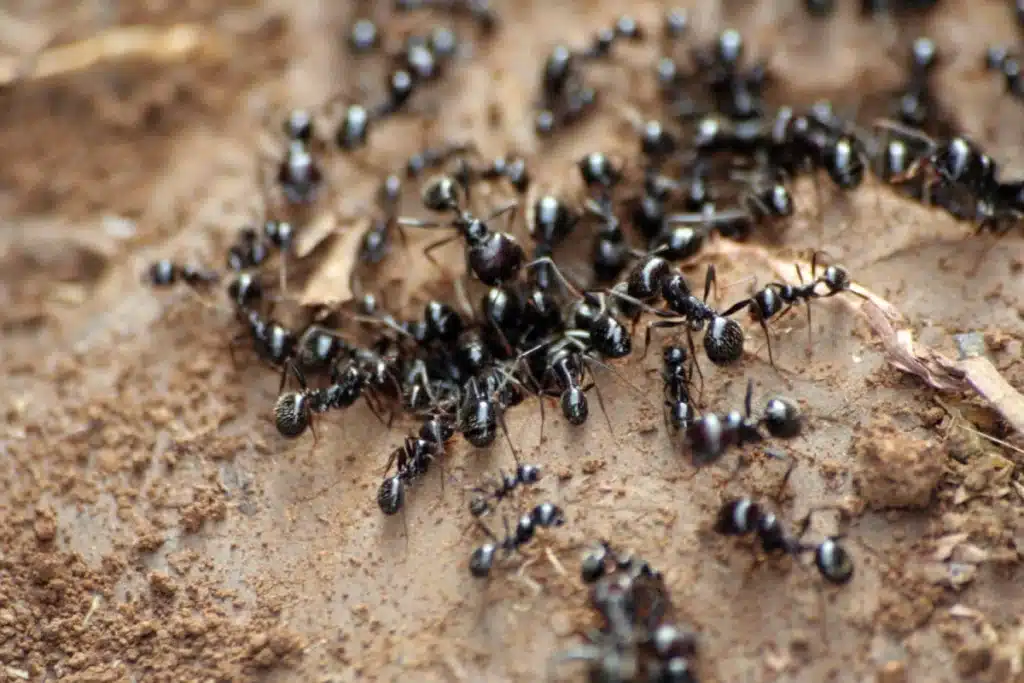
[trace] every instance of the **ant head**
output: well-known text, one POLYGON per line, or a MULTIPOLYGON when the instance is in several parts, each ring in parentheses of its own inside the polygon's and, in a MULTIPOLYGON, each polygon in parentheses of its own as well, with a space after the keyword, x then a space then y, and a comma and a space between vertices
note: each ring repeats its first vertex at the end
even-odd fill
POLYGON ((850 284, 850 280, 848 272, 840 266, 830 265, 825 270, 822 277, 823 281, 831 292, 835 292, 842 291, 849 288, 850 284))
POLYGON ((302 434, 309 425, 310 415, 306 397, 303 393, 287 392, 278 397, 274 409, 275 425, 279 433, 286 438, 296 438, 302 434))
POLYGON ((336 134, 335 141, 338 147, 345 151, 351 151, 365 145, 370 127, 370 112, 360 104, 352 104, 346 108, 336 134))
POLYGON ((588 404, 584 391, 579 387, 574 386, 568 388, 562 393, 560 401, 563 414, 569 423, 576 426, 584 424, 589 414, 588 404))
POLYGON ((457 210, 460 203, 458 185, 454 179, 446 175, 440 175, 432 178, 425 183, 421 192, 421 200, 424 206, 430 211, 441 212, 457 210))
POLYGON ((769 207, 773 216, 784 217, 792 216, 794 212, 794 205, 792 197, 787 187, 782 183, 777 183, 772 186, 768 197, 769 201, 769 207))
POLYGON ((475 217, 463 224, 463 230, 467 241, 470 245, 481 244, 490 234, 489 228, 483 220, 475 217))
POLYGON ((378 505, 381 511, 386 515, 394 515, 403 507, 404 499, 404 485, 399 474, 396 474, 384 479, 379 488, 377 496, 378 505))
POLYGON ((677 345, 666 345, 663 350, 663 359, 666 366, 681 366, 687 359, 688 355, 686 350, 684 347, 677 345))
POLYGON ((727 69, 734 69, 738 64, 743 55, 744 47, 744 42, 741 34, 736 29, 726 29, 718 35, 715 46, 715 55, 719 65, 727 69))
POLYGON ((540 479, 541 473, 540 468, 537 466, 529 464, 521 464, 517 466, 517 472, 516 477, 518 481, 524 484, 531 484, 535 483, 540 479))
POLYGON ((927 37, 919 37, 913 41, 911 48, 911 68, 925 72, 929 70, 936 65, 938 58, 938 52, 937 47, 934 41, 927 37))
POLYGON ((533 524, 543 527, 562 526, 565 521, 563 510, 556 505, 549 502, 538 504, 531 512, 531 519, 533 524))
POLYGON ((308 144, 312 138, 314 127, 313 119, 309 111, 302 109, 297 109, 290 112, 285 121, 283 127, 284 133, 289 140, 298 141, 308 144))

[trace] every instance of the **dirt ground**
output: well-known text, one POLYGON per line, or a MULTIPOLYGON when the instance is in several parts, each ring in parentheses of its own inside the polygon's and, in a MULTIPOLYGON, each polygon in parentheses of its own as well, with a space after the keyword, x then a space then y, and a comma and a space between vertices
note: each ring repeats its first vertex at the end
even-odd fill
MULTIPOLYGON (((971 392, 939 392, 890 366, 854 298, 840 297, 814 306, 814 355, 807 359, 804 316, 792 315, 773 329, 778 372, 770 368, 759 327, 750 325, 744 362, 727 370, 707 368, 706 407, 740 406, 747 378, 755 379, 757 398, 776 392, 797 398, 809 421, 804 436, 772 447, 797 461, 779 514, 795 520, 817 505, 841 503, 853 519, 816 514, 809 536, 843 532, 857 567, 852 583, 826 586, 811 567, 774 559, 753 568, 748 548, 710 534, 714 511, 726 496, 774 494, 786 464, 754 448, 697 472, 662 427, 657 353, 615 364, 641 395, 608 372, 598 373, 614 432, 595 411, 583 429, 549 417, 539 444, 539 415, 532 401, 508 413, 513 442, 547 473, 529 499, 563 505, 569 518, 523 566, 500 570, 486 583, 469 576, 464 486, 512 460, 501 439, 488 454, 456 441, 444 467, 415 486, 404 519, 382 517, 374 499, 387 456, 413 425, 382 429, 363 404, 319 422, 319 440, 282 441, 269 418, 278 376, 254 361, 233 366, 226 347, 237 325, 223 306, 203 306, 186 291, 155 292, 139 282, 146 264, 164 256, 216 264, 239 223, 260 213, 257 181, 259 133, 290 107, 363 88, 339 41, 356 3, 193 0, 189 2, 106 3, 16 2, 5 5, 0 51, 19 59, 44 42, 69 43, 115 25, 197 23, 221 43, 165 61, 115 58, 71 74, 10 84, 0 91, 0 327, 0 397, 0 679, 16 681, 307 680, 544 681, 549 659, 593 623, 577 573, 581 548, 602 536, 631 547, 665 572, 676 604, 701 634, 701 681, 1024 681, 1024 594, 1021 590, 1024 531, 1021 439, 971 392)), ((953 333, 984 331, 991 360, 1013 386, 1024 389, 1024 232, 996 239, 972 236, 971 227, 897 198, 871 181, 849 197, 826 195, 819 223, 810 183, 799 183, 798 212, 772 253, 780 260, 822 246, 862 284, 891 301, 910 321, 916 340, 954 358, 953 333)), ((793 2, 707 3, 694 8, 698 36, 735 25, 776 68, 794 99, 832 96, 855 106, 862 90, 897 86, 903 54, 884 43, 927 33, 950 55, 938 79, 963 128, 993 151, 1010 176, 1024 173, 1022 111, 979 66, 985 44, 1018 41, 1006 2, 950 1, 927 21, 886 30, 855 20, 851 2, 831 21, 813 26, 793 2)), ((488 156, 514 150, 527 154, 541 186, 578 193, 572 161, 591 149, 632 154, 636 144, 621 114, 625 105, 653 113, 653 88, 646 74, 651 48, 629 48, 619 66, 596 75, 611 93, 597 119, 551 144, 533 139, 529 114, 541 54, 558 39, 578 45, 625 9, 653 27, 662 8, 657 2, 545 2, 502 2, 503 31, 414 106, 437 120, 427 136, 475 140, 488 156)), ((314 213, 353 216, 369 202, 374 180, 364 167, 392 167, 422 145, 422 117, 400 117, 375 131, 366 154, 328 157, 331 188, 314 213)), ((716 256, 726 302, 773 276, 760 260, 716 256)), ((387 266, 419 284, 440 279, 415 247, 387 266)), ((359 221, 343 217, 331 259, 339 259, 359 221)), ((557 669, 559 680, 581 680, 578 665, 557 669)))

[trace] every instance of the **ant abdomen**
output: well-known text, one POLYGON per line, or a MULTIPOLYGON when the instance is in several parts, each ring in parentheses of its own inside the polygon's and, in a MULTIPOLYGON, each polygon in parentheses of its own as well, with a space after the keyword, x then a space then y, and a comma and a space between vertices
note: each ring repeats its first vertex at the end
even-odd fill
POLYGON ((286 438, 296 438, 302 435, 308 427, 310 418, 307 395, 301 392, 287 392, 280 395, 276 401, 274 409, 275 425, 279 433, 286 438))
POLYGON ((586 422, 589 412, 587 400, 584 392, 580 386, 572 386, 562 393, 560 401, 563 414, 569 423, 576 426, 582 425, 586 422))
POLYGON ((377 502, 380 509, 385 515, 394 515, 403 507, 404 499, 404 485, 399 474, 395 474, 384 479, 379 487, 377 497, 377 502))
POLYGON ((854 573, 854 563, 848 551, 833 538, 827 538, 815 548, 815 564, 821 575, 831 583, 842 584, 849 582, 852 578, 854 573))
POLYGON ((738 323, 730 318, 715 315, 709 323, 703 339, 704 349, 709 360, 716 365, 727 365, 737 362, 742 357, 744 341, 744 336, 742 328, 738 323))

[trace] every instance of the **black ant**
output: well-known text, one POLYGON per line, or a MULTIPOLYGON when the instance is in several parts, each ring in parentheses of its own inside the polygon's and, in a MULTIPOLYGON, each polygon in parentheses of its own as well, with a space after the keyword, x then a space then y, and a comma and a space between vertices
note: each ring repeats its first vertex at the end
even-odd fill
POLYGON ((621 181, 623 172, 621 165, 605 154, 600 152, 592 152, 582 157, 576 164, 586 188, 591 189, 598 189, 602 192, 607 192, 621 181))
MULTIPOLYGON (((543 370, 540 377, 540 391, 551 391, 559 394, 561 411, 568 422, 577 426, 585 423, 589 414, 589 408, 583 384, 585 374, 588 368, 586 362, 594 360, 586 355, 586 345, 584 341, 568 335, 543 349, 544 353, 536 355, 543 370)), ((596 390, 600 406, 611 431, 612 427, 599 389, 591 371, 592 385, 596 390)))
POLYGON ((749 380, 745 396, 743 413, 735 410, 725 414, 707 413, 691 421, 686 428, 687 441, 690 447, 695 465, 700 466, 716 461, 731 447, 763 441, 763 436, 760 429, 763 425, 771 436, 784 439, 793 438, 799 435, 802 429, 802 418, 795 403, 781 397, 774 397, 767 402, 761 416, 757 418, 752 417, 752 400, 753 382, 749 380))
MULTIPOLYGON (((708 360, 717 365, 727 365, 738 361, 742 356, 744 337, 742 328, 737 322, 723 315, 706 303, 716 278, 714 266, 709 264, 707 271, 703 299, 692 294, 686 281, 679 272, 662 271, 661 294, 669 310, 651 308, 642 301, 623 293, 612 290, 613 294, 645 309, 660 317, 674 319, 648 322, 645 334, 645 355, 650 343, 652 329, 687 326, 687 337, 691 352, 695 354, 691 332, 704 330, 703 344, 708 360)), ((658 284, 651 281, 650 286, 658 284)))
POLYGON ((930 83, 930 78, 939 62, 938 50, 933 40, 926 37, 919 37, 913 41, 910 52, 909 75, 907 83, 902 90, 896 93, 892 107, 896 117, 903 124, 917 128, 924 128, 930 122, 936 119, 937 102, 934 97, 930 83))
POLYGON ((592 261, 595 277, 598 282, 607 282, 615 279, 625 267, 630 257, 630 248, 620 221, 613 211, 610 200, 603 198, 598 201, 588 198, 585 207, 588 213, 601 221, 592 246, 592 261))
MULTIPOLYGON (((725 311, 723 315, 730 315, 744 308, 749 308, 752 318, 758 322, 765 333, 768 346, 770 362, 774 366, 770 337, 766 324, 771 318, 782 315, 789 308, 802 302, 806 306, 809 336, 811 332, 811 316, 810 301, 834 296, 846 291, 865 299, 863 294, 851 289, 851 281, 848 273, 842 266, 828 265, 817 279, 814 274, 816 268, 818 252, 812 256, 810 283, 797 286, 781 283, 770 283, 748 299, 738 302, 725 311), (820 284, 826 288, 824 294, 818 290, 820 284)), ((797 273, 802 282, 802 274, 797 266, 797 273)))
MULTIPOLYGON (((428 210, 436 212, 451 212, 455 215, 449 226, 456 229, 465 242, 467 265, 479 280, 488 286, 492 286, 515 279, 523 265, 525 253, 514 237, 508 233, 491 230, 488 226, 488 222, 516 208, 515 203, 499 208, 485 219, 477 218, 462 206, 457 182, 449 176, 440 175, 427 182, 422 190, 422 202, 428 210)), ((400 218, 397 224, 412 227, 431 228, 441 226, 436 222, 405 218, 400 218)), ((429 259, 430 252, 457 238, 450 237, 431 244, 424 251, 429 259)))
POLYGON ((685 347, 674 345, 666 345, 663 350, 663 367, 662 371, 664 404, 666 410, 666 428, 670 425, 673 430, 686 429, 694 418, 695 412, 689 390, 691 379, 690 373, 686 368, 688 357, 685 347))
POLYGON ((554 195, 547 194, 537 198, 533 205, 532 214, 529 219, 530 236, 538 243, 552 248, 564 241, 571 233, 580 219, 579 214, 563 200, 554 195))
POLYGON ((600 629, 587 634, 588 643, 559 654, 553 662, 584 661, 589 665, 589 680, 628 681, 670 681, 674 683, 697 683, 693 662, 698 650, 697 634, 673 624, 669 620, 674 609, 661 573, 651 567, 649 563, 629 553, 615 552, 606 541, 585 555, 581 564, 581 576, 584 582, 591 585, 590 604, 601 614, 603 623, 600 629))
POLYGON ((527 464, 519 464, 514 473, 507 473, 499 471, 497 477, 487 479, 483 485, 473 488, 474 495, 469 502, 469 509, 472 516, 478 518, 490 513, 507 497, 511 495, 518 487, 529 486, 539 481, 541 474, 538 466, 527 464))
MULTIPOLYGON (((401 195, 402 185, 401 178, 395 174, 389 174, 382 182, 378 190, 376 200, 382 215, 374 216, 362 238, 359 253, 359 259, 361 263, 373 265, 381 262, 387 254, 390 248, 390 237, 392 229, 396 227, 397 211, 401 195)), ((404 244, 406 238, 399 227, 399 234, 404 244)))
POLYGON ((854 564, 848 552, 839 542, 838 538, 827 538, 818 545, 807 545, 799 541, 800 534, 795 537, 788 535, 776 515, 766 511, 761 505, 747 498, 728 500, 720 509, 714 527, 716 533, 732 536, 756 535, 764 552, 768 554, 779 552, 795 556, 813 550, 816 567, 824 579, 835 584, 845 584, 853 578, 854 564))
MULTIPOLYGON (((311 417, 315 413, 323 413, 333 409, 345 409, 354 404, 362 395, 368 383, 367 376, 353 360, 331 369, 331 385, 325 388, 310 389, 302 373, 292 363, 290 368, 300 385, 300 391, 280 393, 274 407, 275 425, 280 435, 290 439, 297 438, 309 427, 317 438, 311 417)), ((383 423, 378 411, 368 393, 366 397, 368 405, 375 416, 383 423)))
POLYGON ((366 54, 378 48, 381 42, 379 29, 371 19, 363 17, 353 21, 348 31, 348 43, 350 51, 354 54, 366 54))
POLYGON ((284 155, 277 164, 276 180, 288 203, 297 205, 309 204, 317 197, 324 178, 323 172, 314 155, 312 146, 315 128, 311 113, 303 109, 297 109, 290 112, 284 121, 283 128, 287 141, 284 155))
POLYGON ((228 296, 238 311, 248 310, 253 304, 263 299, 264 294, 262 282, 258 274, 250 271, 241 271, 230 280, 226 289, 228 296))
POLYGON ((385 515, 393 515, 400 511, 404 505, 406 487, 428 471, 430 462, 440 457, 444 453, 446 443, 454 436, 455 428, 451 420, 446 415, 433 415, 425 420, 420 429, 417 437, 407 436, 403 444, 391 453, 385 471, 385 477, 378 490, 377 498, 378 506, 385 515), (390 476, 386 473, 397 463, 396 473, 390 476))
POLYGON ((168 287, 180 280, 189 286, 195 288, 202 288, 218 283, 220 278, 218 273, 189 264, 179 264, 167 259, 162 259, 152 263, 149 267, 147 273, 147 278, 150 284, 156 287, 168 287))
POLYGON ((514 532, 511 533, 505 520, 505 537, 500 539, 481 521, 477 521, 478 526, 492 540, 475 549, 470 556, 469 565, 470 573, 477 578, 485 578, 489 575, 498 551, 503 550, 507 555, 511 555, 534 538, 537 528, 561 527, 565 521, 563 511, 557 505, 547 502, 535 506, 531 512, 522 514, 517 522, 514 532))
POLYGON ((470 444, 478 448, 485 448, 494 443, 500 425, 515 460, 519 461, 518 453, 511 440, 504 417, 505 409, 512 404, 516 397, 509 385, 514 380, 503 372, 501 368, 495 367, 493 371, 479 378, 471 377, 465 386, 464 393, 458 413, 459 429, 470 444))
POLYGON ((922 133, 894 122, 878 121, 874 126, 921 142, 928 148, 927 153, 913 162, 905 173, 892 177, 892 183, 899 183, 925 174, 926 180, 924 188, 926 193, 937 183, 963 188, 976 198, 992 195, 998 183, 996 179, 997 164, 991 157, 983 152, 977 144, 962 135, 947 139, 935 140, 922 133))

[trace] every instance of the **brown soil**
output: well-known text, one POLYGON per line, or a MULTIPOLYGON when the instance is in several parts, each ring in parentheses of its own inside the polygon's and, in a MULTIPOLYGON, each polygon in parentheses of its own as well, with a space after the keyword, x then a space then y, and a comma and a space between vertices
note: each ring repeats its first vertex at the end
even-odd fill
MULTIPOLYGON (((1020 442, 975 395, 937 392, 889 365, 865 320, 835 298, 814 308, 814 356, 807 359, 804 318, 792 315, 772 330, 779 373, 769 368, 759 327, 750 326, 746 359, 736 368, 706 372, 705 406, 739 405, 749 376, 761 395, 775 391, 798 398, 809 419, 808 432, 783 450, 798 461, 780 508, 785 518, 799 518, 815 505, 841 505, 844 515, 816 514, 810 535, 845 532, 858 572, 847 587, 825 586, 811 568, 780 560, 753 565, 748 548, 711 535, 708 523, 724 496, 774 494, 786 464, 755 449, 696 473, 661 426, 656 354, 617 365, 646 397, 599 372, 615 434, 595 414, 583 430, 549 417, 538 445, 539 415, 530 402, 509 414, 512 439, 547 475, 530 500, 551 499, 567 509, 568 521, 531 560, 482 583, 469 577, 464 486, 512 460, 500 440, 490 454, 454 445, 445 470, 416 485, 404 520, 382 518, 374 499, 384 461, 410 425, 383 430, 363 405, 320 421, 319 441, 283 442, 268 419, 278 377, 254 361, 236 369, 226 349, 234 320, 183 291, 156 293, 138 283, 143 266, 160 255, 219 264, 219 251, 241 221, 259 212, 255 157, 263 118, 357 86, 337 44, 350 10, 327 3, 144 3, 145 11, 65 11, 75 3, 15 3, 1 11, 61 43, 86 37, 107 24, 198 22, 227 38, 228 56, 198 53, 168 65, 114 59, 79 73, 10 85, 0 92, 0 205, 6 224, 0 235, 0 394, 6 400, 0 446, 0 673, 10 680, 384 680, 543 681, 548 660, 591 622, 575 571, 582 544, 602 536, 621 541, 664 570, 677 605, 702 634, 701 681, 1021 681, 1024 595, 1019 589, 1024 535, 1020 442)), ((953 356, 952 333, 983 330, 993 362, 1014 387, 1024 387, 1021 232, 996 240, 896 198, 873 183, 847 198, 829 196, 824 224, 818 224, 810 184, 804 182, 778 258, 823 246, 864 285, 893 302, 911 321, 917 340, 953 356)), ((488 155, 516 149, 529 154, 540 184, 576 192, 571 161, 591 149, 632 152, 634 143, 609 102, 603 115, 574 134, 542 148, 526 123, 540 54, 558 38, 578 44, 627 5, 641 21, 656 22, 658 3, 599 2, 507 2, 502 37, 416 105, 438 114, 432 136, 477 140, 488 155)), ((756 53, 769 53, 795 98, 896 85, 901 70, 880 44, 878 28, 856 23, 845 6, 841 17, 816 30, 797 12, 785 23, 773 11, 702 12, 698 28, 705 37, 728 22, 744 31, 756 53)), ((928 32, 952 55, 939 79, 964 128, 994 151, 1009 173, 1023 173, 1021 110, 977 67, 985 43, 1017 41, 1005 3, 946 0, 946 10, 904 33, 928 32)), ((391 166, 421 146, 418 119, 383 124, 359 162, 391 166)), ((372 184, 351 161, 333 156, 331 202, 346 216, 368 202, 372 184)), ((773 275, 754 262, 717 258, 725 300, 773 275)), ((643 110, 652 101, 649 85, 627 84, 629 67, 602 72, 619 99, 643 110)), ((390 266, 418 283, 439 279, 415 247, 390 266)), ((643 68, 651 52, 629 49, 624 62, 643 68)), ((313 294, 335 282, 324 274, 313 294)))

